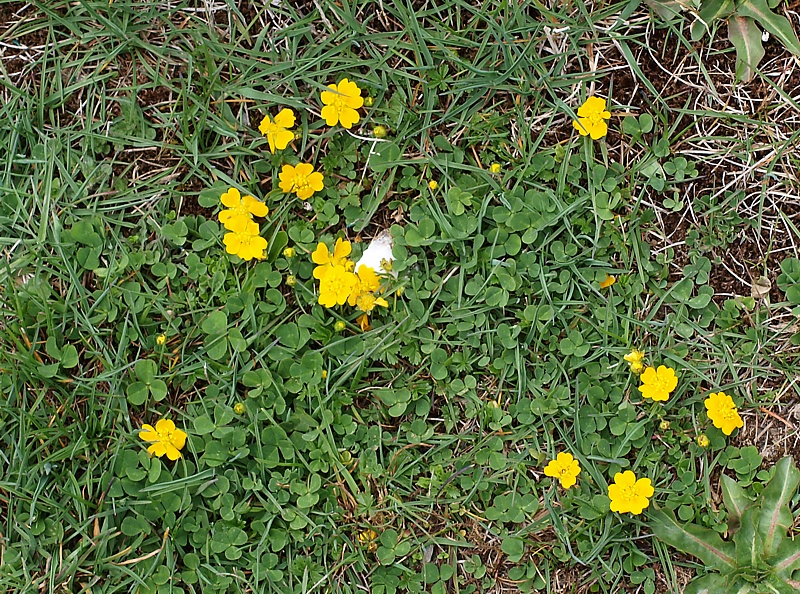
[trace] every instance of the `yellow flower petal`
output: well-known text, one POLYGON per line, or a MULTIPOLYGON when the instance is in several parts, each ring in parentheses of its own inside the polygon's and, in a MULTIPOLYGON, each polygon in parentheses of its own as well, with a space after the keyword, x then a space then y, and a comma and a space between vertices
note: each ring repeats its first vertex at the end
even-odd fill
POLYGON ((275 124, 283 128, 288 129, 294 127, 295 123, 295 114, 290 108, 284 108, 275 116, 274 120, 275 124))
POLYGON ((331 263, 331 257, 327 246, 324 242, 319 242, 317 248, 312 254, 312 262, 319 265, 323 265, 331 263))
POLYGON ((335 244, 333 258, 337 263, 341 263, 341 259, 342 260, 346 258, 351 254, 352 250, 352 246, 350 242, 341 238, 338 238, 335 244))
POLYGON ((359 121, 360 117, 357 111, 349 107, 345 107, 340 110, 339 116, 339 120, 341 124, 344 128, 349 129, 355 124, 359 121))
POLYGON ((616 278, 614 276, 608 275, 607 275, 605 279, 599 283, 600 288, 603 289, 607 288, 611 286, 616 282, 616 278))
POLYGON ((157 442, 148 447, 148 453, 155 456, 159 457, 163 456, 166 452, 166 445, 161 441, 157 442))
POLYGON ((243 205, 247 210, 251 214, 254 216, 263 217, 267 216, 269 210, 265 203, 258 200, 252 196, 245 196, 242 200, 243 205))
POLYGON ((308 183, 311 188, 314 192, 322 191, 324 188, 324 175, 320 172, 312 172, 308 177, 308 183))
POLYGON ((227 192, 222 194, 220 198, 222 204, 229 208, 234 208, 239 206, 241 201, 240 199, 241 197, 239 190, 235 188, 230 188, 227 192))
POLYGON ((155 429, 149 424, 144 424, 142 430, 138 434, 139 438, 145 441, 157 441, 159 438, 159 436, 155 429))
MULTIPOLYGON (((339 113, 337 109, 332 105, 325 105, 321 111, 321 115, 325 122, 329 126, 334 126, 338 123, 339 119, 339 113)), ((323 91, 323 95, 325 94, 323 91)))
POLYGON ((295 136, 294 133, 288 130, 281 130, 275 135, 274 142, 275 146, 278 150, 282 150, 286 148, 289 143, 293 141, 295 136))
POLYGON ((156 424, 155 429, 157 433, 162 434, 169 433, 175 430, 175 425, 173 421, 168 419, 160 419, 156 424))
POLYGON ((170 443, 164 443, 165 452, 169 460, 176 460, 181 457, 181 453, 175 446, 170 443))

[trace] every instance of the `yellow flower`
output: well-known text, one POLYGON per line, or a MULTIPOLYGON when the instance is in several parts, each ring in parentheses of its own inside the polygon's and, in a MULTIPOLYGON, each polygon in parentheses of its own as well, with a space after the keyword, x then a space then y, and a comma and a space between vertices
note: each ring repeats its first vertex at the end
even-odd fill
POLYGON ((355 320, 359 325, 362 331, 362 332, 366 332, 372 329, 372 328, 369 322, 369 317, 367 313, 364 313, 355 320))
POLYGON ((292 247, 288 247, 283 250, 283 256, 287 258, 293 258, 296 252, 294 248, 292 247))
POLYGON ((225 234, 223 241, 226 247, 226 252, 237 256, 243 260, 248 261, 254 258, 259 259, 264 259, 268 241, 259 235, 259 229, 258 224, 252 221, 247 221, 246 223, 240 224, 230 232, 225 234))
POLYGON ((164 345, 166 341, 166 336, 163 334, 162 334, 158 336, 157 335, 156 342, 159 345, 164 345))
POLYGON ((638 388, 644 398, 649 398, 655 401, 664 401, 668 400, 670 394, 677 386, 678 379, 673 369, 662 365, 656 369, 652 367, 647 367, 641 376, 642 385, 638 388))
POLYGON ((234 412, 239 415, 242 415, 245 411, 246 410, 245 405, 241 402, 237 402, 234 406, 234 412))
POLYGON ((314 171, 312 163, 299 163, 296 167, 287 164, 283 165, 281 173, 279 175, 280 181, 279 185, 280 189, 287 193, 295 193, 300 199, 307 200, 316 192, 322 191, 324 188, 323 177, 322 173, 314 171))
POLYGON ((490 165, 490 172, 494 174, 499 174, 501 171, 501 166, 500 164, 495 162, 490 165))
POLYGON ((348 299, 349 306, 355 306, 357 300, 361 295, 377 291, 380 287, 380 280, 372 267, 362 264, 356 272, 359 282, 354 288, 348 299))
POLYGON ((642 362, 645 355, 644 351, 640 351, 636 349, 632 349, 632 351, 627 355, 622 358, 627 362, 632 373, 639 374, 643 371, 644 367, 642 362))
POLYGON ((352 251, 352 247, 349 241, 338 238, 335 244, 334 250, 331 255, 326 244, 319 242, 317 248, 312 254, 312 261, 318 265, 313 272, 314 278, 321 280, 333 266, 344 266, 347 271, 352 270, 353 264, 348 258, 352 251))
POLYGON ((704 434, 701 434, 697 436, 696 441, 699 447, 704 448, 708 447, 710 443, 710 441, 708 437, 704 434))
POLYGON ((291 287, 295 286, 297 281, 296 277, 293 275, 288 275, 285 280, 286 284, 291 287))
POLYGON ((371 293, 364 293, 359 295, 356 301, 355 306, 361 311, 367 313, 371 312, 375 306, 388 307, 388 303, 383 297, 375 297, 375 295, 371 293))
POLYGON ((326 379, 328 374, 327 370, 322 370, 321 375, 322 379, 326 379))
POLYGON ((608 128, 606 121, 611 117, 610 112, 606 110, 606 101, 600 97, 590 96, 577 111, 578 120, 573 122, 574 128, 583 136, 589 135, 594 140, 600 139, 607 134, 608 128))
POLYGON ((614 276, 608 275, 607 275, 605 279, 599 283, 600 288, 603 289, 607 288, 611 286, 616 282, 616 278, 614 276))
POLYGON ((321 115, 328 126, 333 126, 340 122, 344 128, 349 129, 359 121, 360 116, 356 110, 364 106, 364 101, 361 95, 361 90, 355 83, 345 78, 337 84, 328 85, 329 91, 323 91, 320 96, 324 106, 321 111, 321 115))
POLYGON ((438 183, 436 180, 432 180, 428 182, 428 187, 431 189, 429 190, 435 191, 438 187, 438 183))
POLYGON ((382 138, 386 138, 387 134, 388 136, 388 131, 386 127, 381 125, 378 125, 373 128, 373 135, 377 138, 381 139, 382 138))
POLYGON ((184 446, 186 441, 187 435, 184 431, 177 429, 173 421, 166 419, 160 419, 156 424, 155 428, 148 424, 144 424, 138 435, 142 440, 149 442, 154 442, 148 448, 148 452, 160 458, 166 454, 169 460, 176 460, 182 456, 180 451, 184 446))
POLYGON ((358 277, 353 273, 346 270, 344 266, 336 265, 331 268, 320 281, 318 302, 325 307, 331 308, 337 305, 342 305, 346 302, 354 287, 358 282, 358 277))
POLYGON ((223 210, 219 213, 218 218, 225 228, 232 231, 243 223, 248 223, 252 220, 252 216, 265 217, 269 211, 268 207, 262 202, 251 196, 246 196, 242 197, 238 189, 234 188, 230 188, 227 192, 221 195, 221 203, 229 209, 223 210))
POLYGON ((649 478, 636 479, 635 474, 629 470, 621 473, 616 473, 614 477, 614 483, 608 486, 608 496, 610 500, 610 510, 614 512, 623 513, 641 514, 644 509, 649 506, 649 498, 653 496, 654 489, 649 478))
POLYGON ((268 114, 264 117, 259 126, 260 131, 268 140, 270 150, 274 155, 275 149, 284 150, 294 138, 294 133, 289 130, 295 125, 295 117, 294 112, 290 109, 284 107, 275 117, 273 122, 268 114))
POLYGON ((659 429, 662 431, 667 431, 669 430, 671 425, 669 421, 667 420, 662 420, 659 425, 659 429))
POLYGON ((576 484, 577 478, 581 471, 579 463, 570 453, 562 452, 557 455, 556 459, 552 460, 545 466, 544 471, 545 476, 557 478, 563 488, 568 489, 576 484))
POLYGON ((707 410, 707 414, 714 426, 721 430, 726 435, 730 436, 735 429, 743 427, 743 422, 731 397, 723 392, 711 393, 704 403, 707 410))

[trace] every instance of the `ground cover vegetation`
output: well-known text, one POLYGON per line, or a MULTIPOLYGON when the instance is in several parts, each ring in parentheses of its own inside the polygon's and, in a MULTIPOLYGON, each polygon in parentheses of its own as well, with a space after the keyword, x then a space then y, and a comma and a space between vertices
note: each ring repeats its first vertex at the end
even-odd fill
POLYGON ((56 1, 0 2, 1 76, 0 265, 0 583, 7 592, 644 592, 789 590, 798 580, 792 516, 797 500, 796 440, 800 289, 797 155, 800 72, 793 56, 798 3, 682 3, 596 2, 210 2, 56 1), (740 44, 762 30, 770 32, 750 62, 740 44))

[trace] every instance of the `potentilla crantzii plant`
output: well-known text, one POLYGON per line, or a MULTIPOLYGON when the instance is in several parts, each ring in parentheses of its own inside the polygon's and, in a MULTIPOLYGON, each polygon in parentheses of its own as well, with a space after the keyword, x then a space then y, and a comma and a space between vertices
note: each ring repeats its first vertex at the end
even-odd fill
POLYGON ((759 594, 763 593, 788 594, 800 591, 800 579, 793 578, 793 573, 800 570, 800 541, 786 536, 793 523, 793 515, 789 506, 800 482, 800 474, 791 457, 785 457, 777 463, 774 475, 757 498, 751 498, 739 484, 728 476, 722 475, 721 484, 725 506, 728 511, 728 531, 734 535, 727 542, 716 532, 693 523, 679 524, 670 510, 651 512, 651 526, 656 537, 668 544, 703 561, 708 569, 715 571, 692 581, 685 590, 685 594, 697 594, 723 592, 727 594, 759 594))

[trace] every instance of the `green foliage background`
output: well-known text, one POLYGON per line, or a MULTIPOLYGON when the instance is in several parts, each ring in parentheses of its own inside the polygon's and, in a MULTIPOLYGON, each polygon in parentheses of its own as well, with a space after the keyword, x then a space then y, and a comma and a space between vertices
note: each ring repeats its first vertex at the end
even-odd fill
MULTIPOLYGON (((11 591, 186 592, 485 592, 508 587, 553 592, 555 573, 572 564, 581 567, 580 583, 609 593, 639 586, 647 593, 678 583, 674 560, 639 519, 610 514, 605 489, 616 471, 630 469, 653 480, 658 505, 675 510, 678 517, 724 533, 726 514, 716 504, 716 474, 722 469, 757 490, 769 476, 758 448, 732 445, 704 416, 702 400, 710 389, 731 392, 743 410, 772 402, 794 365, 795 341, 761 298, 716 295, 710 276, 747 223, 737 212, 743 193, 734 190, 687 204, 682 183, 698 177, 695 161, 679 154, 680 131, 664 105, 614 106, 613 135, 595 144, 574 134, 570 122, 579 103, 608 73, 585 67, 589 44, 617 42, 628 51, 646 42, 624 29, 636 3, 548 8, 537 3, 305 3, 240 7, 229 1, 203 10, 186 1, 162 5, 117 0, 108 2, 0 4, 7 19, 4 40, 38 50, 8 62, 1 104, 0 243, 3 247, 0 400, 0 582, 11 591), (387 227, 395 240, 393 298, 363 334, 349 309, 330 311, 317 305, 309 251, 340 236, 368 239, 387 227), (269 203, 267 261, 243 265, 225 255, 215 214, 221 192, 235 186, 269 203), (323 126, 317 114, 319 90, 347 75, 376 99, 353 134, 323 126), (622 357, 633 347, 646 349, 649 363, 673 366, 681 378, 666 405, 642 404, 622 357), (659 223, 650 200, 657 194, 663 211, 698 213, 680 277, 671 276, 673 251, 650 245, 659 223), (274 189, 280 163, 298 157, 326 173, 326 190, 304 206, 274 189), (190 435, 178 463, 150 458, 136 431, 167 415, 190 435), (278 106, 292 107, 299 119, 294 150, 270 156, 256 124, 278 106), (561 492, 540 472, 546 461, 567 449, 584 467, 576 489, 561 492), (637 151, 631 162, 616 162, 607 147, 622 140, 637 151), (549 51, 554 22, 569 28, 559 51, 549 51), (369 132, 375 124, 389 128, 389 142, 377 142, 369 132), (694 443, 702 431, 712 440, 707 450, 694 443), (771 392, 756 389, 762 378, 776 381, 771 392), (598 286, 608 274, 618 279, 608 290, 598 286), (503 164, 499 176, 487 172, 491 162, 503 164)), ((786 259, 778 285, 795 306, 800 263, 786 259)))

